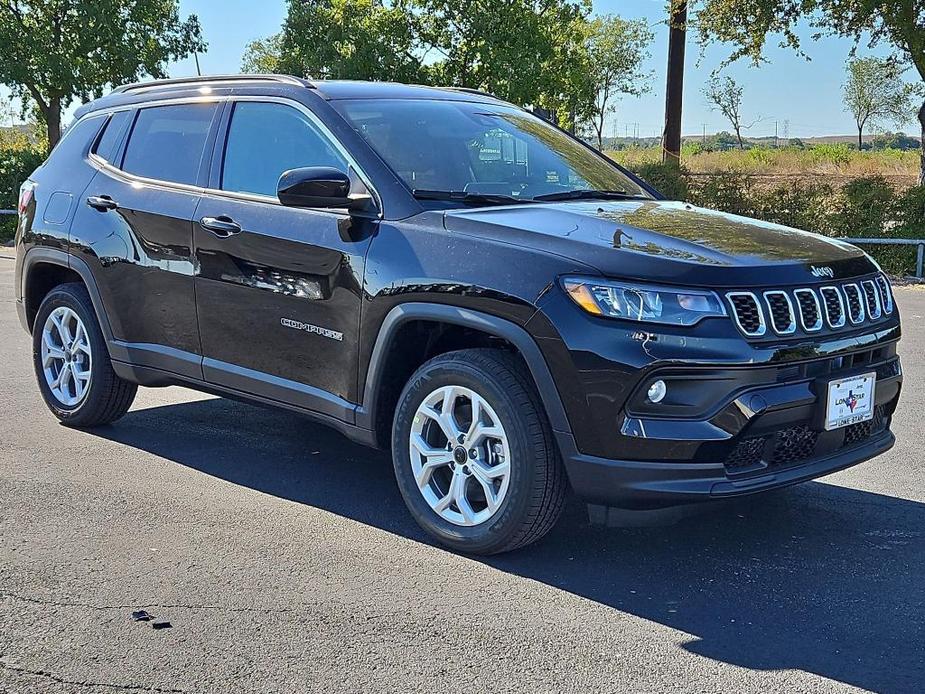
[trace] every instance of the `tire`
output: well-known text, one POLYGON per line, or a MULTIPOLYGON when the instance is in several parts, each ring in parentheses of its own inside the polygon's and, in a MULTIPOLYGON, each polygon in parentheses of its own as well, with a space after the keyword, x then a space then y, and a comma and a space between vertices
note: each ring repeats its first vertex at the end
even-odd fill
POLYGON ((392 438, 393 463, 400 492, 415 521, 442 544, 465 553, 487 555, 514 550, 541 539, 553 526, 562 512, 567 486, 564 470, 546 417, 531 379, 515 357, 498 349, 467 349, 437 356, 421 366, 411 377, 400 396, 393 421, 392 438), (442 418, 446 402, 452 402, 456 429, 442 418), (462 438, 450 447, 447 431, 460 431, 462 438), (479 412, 480 429, 472 425, 472 410, 479 412), (463 505, 451 500, 463 496, 463 505))
POLYGON ((56 286, 45 298, 39 308, 33 328, 33 363, 40 391, 48 408, 64 425, 81 428, 94 427, 110 423, 122 417, 129 409, 137 391, 137 385, 119 378, 113 370, 107 347, 88 292, 82 284, 72 283, 56 286), (61 323, 67 325, 66 332, 75 339, 69 343, 74 346, 72 350, 62 348, 69 342, 62 338, 61 323), (67 378, 61 379, 59 386, 53 386, 55 374, 60 375, 65 363, 70 364, 67 378))

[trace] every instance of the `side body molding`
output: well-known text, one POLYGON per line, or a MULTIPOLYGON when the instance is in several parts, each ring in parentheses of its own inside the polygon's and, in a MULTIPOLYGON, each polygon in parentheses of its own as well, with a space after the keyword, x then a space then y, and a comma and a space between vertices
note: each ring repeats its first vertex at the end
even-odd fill
POLYGON ((404 323, 411 320, 425 320, 448 323, 475 329, 509 341, 519 350, 527 365, 536 385, 551 425, 561 446, 571 439, 571 431, 564 407, 550 371, 537 344, 525 329, 509 321, 495 316, 450 305, 410 302, 395 307, 387 314, 380 328, 369 362, 363 396, 363 405, 357 409, 357 425, 366 429, 373 429, 378 395, 389 347, 397 329, 404 323))

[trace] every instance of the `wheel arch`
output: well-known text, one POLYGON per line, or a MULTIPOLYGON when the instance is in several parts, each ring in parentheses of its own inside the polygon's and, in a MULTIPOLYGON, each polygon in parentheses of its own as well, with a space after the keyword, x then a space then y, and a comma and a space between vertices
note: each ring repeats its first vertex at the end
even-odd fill
MULTIPOLYGON (((389 404, 395 386, 389 384, 390 366, 394 364, 395 350, 400 347, 402 330, 410 324, 422 323, 468 330, 509 346, 523 362, 532 378, 554 433, 560 441, 565 437, 571 439, 571 430, 564 407, 550 370, 536 342, 524 328, 510 321, 493 315, 456 306, 421 302, 409 302, 395 307, 387 314, 381 325, 367 366, 362 403, 356 412, 357 426, 373 431, 382 446, 384 432, 390 430, 392 420, 383 421, 392 410, 389 404)), ((413 370, 424 361, 412 358, 413 370)), ((471 343, 463 343, 453 349, 475 346, 471 343)), ((436 354, 453 350, 439 348, 436 354)), ((402 377, 399 391, 406 379, 402 377)))
POLYGON ((31 333, 37 313, 43 299, 57 285, 77 281, 82 282, 89 294, 102 331, 107 343, 112 343, 112 330, 103 307, 102 301, 96 281, 87 263, 59 249, 37 247, 29 250, 24 257, 22 273, 22 291, 27 327, 31 333))

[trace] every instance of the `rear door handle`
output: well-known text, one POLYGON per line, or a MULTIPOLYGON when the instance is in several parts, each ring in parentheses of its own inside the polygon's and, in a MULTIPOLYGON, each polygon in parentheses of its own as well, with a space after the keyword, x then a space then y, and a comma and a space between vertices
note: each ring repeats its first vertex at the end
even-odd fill
POLYGON ((242 231, 242 227, 231 218, 225 215, 215 217, 202 217, 199 224, 205 229, 211 232, 219 238, 226 238, 239 233, 242 231))
POLYGON ((106 211, 116 209, 118 208, 118 204, 108 195, 101 195, 99 196, 89 196, 87 199, 87 204, 91 207, 99 211, 106 211))

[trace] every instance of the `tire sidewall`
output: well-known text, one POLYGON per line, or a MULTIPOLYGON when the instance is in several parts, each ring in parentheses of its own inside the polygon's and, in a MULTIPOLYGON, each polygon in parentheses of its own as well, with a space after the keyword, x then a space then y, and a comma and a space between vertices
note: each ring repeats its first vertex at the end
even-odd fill
POLYGON ((493 377, 477 367, 460 360, 450 362, 439 358, 423 366, 411 379, 400 396, 393 425, 392 448, 393 465, 400 492, 416 521, 426 530, 448 545, 466 552, 490 552, 492 548, 505 544, 508 538, 518 531, 530 505, 530 497, 536 472, 534 463, 536 453, 530 443, 526 425, 516 414, 513 400, 493 377), (497 415, 506 434, 512 459, 509 486, 501 507, 491 518, 478 526, 470 527, 456 525, 440 517, 427 503, 419 489, 411 468, 409 442, 413 417, 423 400, 435 390, 449 384, 472 389, 486 400, 497 415))
POLYGON ((64 285, 53 290, 43 301, 37 313, 33 328, 33 364, 39 388, 47 406, 63 424, 78 424, 82 419, 82 413, 96 411, 100 405, 99 401, 102 396, 101 382, 105 377, 104 371, 108 357, 104 339, 88 296, 82 289, 71 285, 64 285), (60 307, 67 307, 74 311, 82 322, 87 334, 92 356, 90 385, 88 391, 80 402, 73 406, 65 406, 55 397, 45 379, 41 351, 44 327, 50 313, 60 307))

